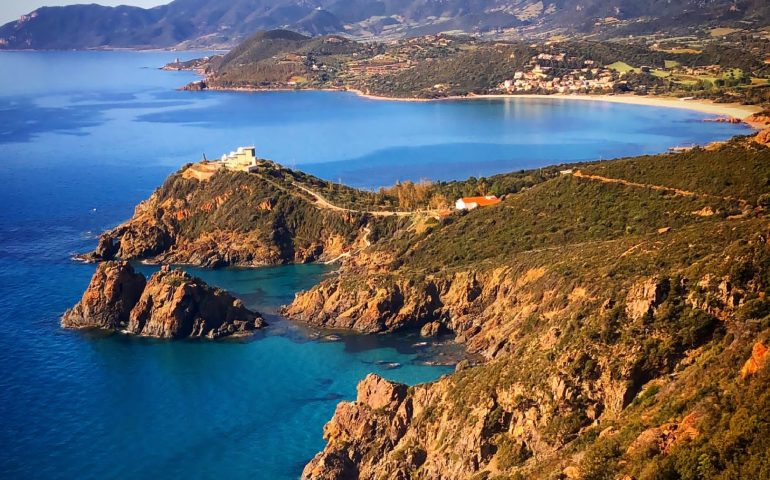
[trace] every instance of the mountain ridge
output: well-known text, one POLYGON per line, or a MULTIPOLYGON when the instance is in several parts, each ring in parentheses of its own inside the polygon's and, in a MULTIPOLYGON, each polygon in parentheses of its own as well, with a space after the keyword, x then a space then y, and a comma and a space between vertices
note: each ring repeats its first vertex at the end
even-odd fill
POLYGON ((285 28, 312 35, 342 33, 355 38, 397 38, 451 31, 458 31, 504 38, 561 34, 595 34, 622 36, 660 31, 691 31, 694 27, 715 26, 759 27, 768 25, 770 6, 760 0, 710 0, 705 2, 693 0, 656 1, 641 3, 628 0, 584 0, 576 4, 563 0, 547 3, 531 0, 449 0, 445 2, 433 2, 429 0, 305 0, 298 2, 280 0, 271 3, 264 0, 228 0, 217 2, 206 0, 175 0, 168 4, 148 9, 126 6, 106 7, 95 4, 40 8, 0 27, 0 49, 184 48, 232 46, 258 30, 285 28))

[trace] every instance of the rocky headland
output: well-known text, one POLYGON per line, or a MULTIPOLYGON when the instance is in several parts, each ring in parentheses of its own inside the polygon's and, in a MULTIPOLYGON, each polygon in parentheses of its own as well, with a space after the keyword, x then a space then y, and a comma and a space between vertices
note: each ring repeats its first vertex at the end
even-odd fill
POLYGON ((208 267, 237 266, 257 266, 330 260, 364 245, 367 227, 372 220, 367 214, 350 210, 324 208, 296 183, 303 182, 318 188, 327 188, 329 183, 309 176, 291 177, 292 172, 268 161, 260 161, 261 169, 250 173, 219 168, 212 163, 189 164, 173 175, 145 201, 139 204, 130 220, 101 235, 95 251, 78 257, 90 261, 141 259, 153 263, 190 264, 208 267))
MULTIPOLYGON (((763 390, 769 378, 760 344, 770 336, 764 262, 770 262, 767 240, 770 229, 764 216, 770 151, 745 139, 708 149, 590 164, 511 196, 500 205, 475 211, 443 223, 430 234, 405 243, 384 241, 344 263, 340 274, 299 295, 284 311, 289 317, 326 327, 346 328, 368 333, 443 327, 488 361, 473 368, 461 363, 456 373, 435 382, 410 388, 371 376, 360 383, 357 401, 341 403, 324 430, 327 447, 307 465, 303 479, 450 478, 650 478, 650 472, 688 473, 683 459, 719 449, 741 428, 726 419, 760 409, 762 418, 770 416, 770 397, 763 390), (386 260, 374 263, 378 250, 386 260)), ((713 466, 751 476, 763 461, 733 442, 724 453, 715 454, 713 466)), ((764 439, 753 432, 744 438, 756 449, 764 439)))
POLYGON ((63 327, 81 329, 89 328, 123 332, 139 336, 171 339, 190 338, 207 338, 212 339, 230 336, 248 335, 266 325, 260 315, 247 309, 242 302, 220 289, 211 287, 201 280, 179 270, 164 269, 152 275, 148 281, 141 273, 136 273, 127 261, 115 262, 104 262, 99 265, 80 302, 64 314, 61 323, 63 327))
MULTIPOLYGON (((419 329, 425 336, 447 331, 484 360, 477 366, 462 361, 453 375, 412 388, 369 375, 359 386, 357 401, 341 403, 323 432, 328 445, 305 467, 304 479, 583 478, 697 478, 698 468, 720 473, 710 478, 760 478, 766 463, 770 402, 765 345, 770 341, 770 252, 766 211, 770 206, 770 149, 746 137, 722 144, 683 152, 591 163, 430 186, 431 193, 449 198, 497 189, 504 201, 494 206, 444 215, 375 215, 365 211, 385 200, 351 189, 340 194, 287 169, 274 176, 182 169, 138 209, 133 220, 106 234, 94 256, 100 258, 186 259, 203 265, 240 264, 244 258, 285 262, 330 258, 332 250, 342 262, 338 273, 298 296, 282 310, 289 318, 325 328, 346 329, 368 334, 419 329), (245 211, 284 212, 267 222, 249 220, 227 241, 202 241, 240 216, 245 211), (256 229, 265 249, 241 250, 256 229), (308 194, 310 190, 334 196, 335 205, 308 194), (282 202, 299 209, 290 223, 282 202), (340 205, 358 205, 356 212, 340 205)), ((141 281, 116 270, 126 287, 111 293, 114 307, 90 307, 93 311, 110 313, 97 323, 133 325, 135 300, 141 281)))

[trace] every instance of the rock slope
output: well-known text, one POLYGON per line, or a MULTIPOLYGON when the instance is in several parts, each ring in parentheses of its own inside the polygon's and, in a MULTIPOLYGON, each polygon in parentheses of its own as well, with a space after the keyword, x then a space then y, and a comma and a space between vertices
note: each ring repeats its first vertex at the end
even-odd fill
POLYGON ((80 257, 90 261, 142 259, 158 263, 192 264, 209 267, 232 266, 259 266, 286 263, 300 263, 334 258, 364 243, 365 229, 370 220, 363 214, 319 208, 310 196, 286 179, 291 173, 269 162, 263 162, 265 173, 261 174, 210 168, 210 164, 189 165, 173 175, 145 201, 138 205, 132 219, 101 235, 96 251, 80 257))
MULTIPOLYGON (((744 137, 707 149, 582 164, 560 174, 556 171, 508 191, 500 205, 434 219, 405 218, 394 222, 343 209, 325 209, 292 185, 308 181, 287 170, 270 167, 259 176, 186 167, 137 208, 135 218, 105 235, 92 259, 126 258, 175 259, 208 265, 306 261, 345 252, 340 272, 300 295, 283 312, 294 319, 319 326, 377 333, 401 330, 450 331, 485 362, 472 366, 463 361, 452 376, 412 388, 370 376, 360 385, 356 402, 343 402, 323 432, 328 444, 305 468, 305 479, 532 479, 766 478, 770 432, 770 379, 765 345, 770 343, 770 227, 766 216, 770 195, 770 149, 744 137)), ((94 281, 114 283, 108 288, 95 288, 64 320, 77 327, 92 323, 148 335, 218 335, 224 327, 191 319, 177 328, 178 312, 199 311, 183 300, 200 298, 180 291, 179 278, 150 279, 146 288, 132 272, 98 270, 94 281)), ((335 186, 323 192, 362 208, 377 208, 376 199, 335 186)), ((451 199, 490 182, 475 179, 443 187, 451 199)))
POLYGON ((501 204, 456 218, 409 242, 373 245, 372 250, 402 247, 387 268, 370 265, 371 250, 349 260, 339 275, 300 295, 285 312, 294 318, 319 325, 382 332, 440 324, 489 361, 476 367, 460 366, 457 372, 435 382, 410 388, 369 376, 359 386, 357 401, 341 403, 323 433, 328 444, 304 469, 305 479, 522 479, 761 478, 767 470, 770 427, 770 374, 764 354, 770 333, 769 226, 761 201, 768 192, 770 150, 743 139, 717 149, 613 161, 581 167, 594 177, 561 176, 510 197, 501 204))
POLYGON ((163 270, 154 274, 147 282, 144 276, 135 272, 128 262, 105 262, 100 264, 80 302, 65 313, 62 319, 62 326, 66 328, 94 328, 116 331, 122 331, 139 336, 174 339, 203 337, 211 339, 236 335, 247 335, 266 325, 260 315, 250 311, 240 301, 222 290, 208 286, 205 282, 179 270, 163 270))

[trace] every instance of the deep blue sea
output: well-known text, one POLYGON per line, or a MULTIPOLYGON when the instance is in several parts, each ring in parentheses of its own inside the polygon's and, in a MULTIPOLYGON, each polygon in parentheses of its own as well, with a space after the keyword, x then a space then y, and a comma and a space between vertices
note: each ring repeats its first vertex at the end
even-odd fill
POLYGON ((234 93, 175 91, 196 77, 188 72, 163 72, 156 68, 178 56, 188 60, 199 54, 115 52, 44 52, 38 53, 0 53, 0 442, 0 478, 62 479, 209 478, 296 479, 306 461, 324 445, 320 432, 340 399, 353 399, 356 383, 370 371, 407 383, 426 382, 452 370, 423 364, 430 356, 412 335, 392 338, 347 336, 335 343, 316 339, 307 331, 276 316, 277 307, 330 272, 331 267, 314 265, 245 270, 193 270, 208 281, 227 289, 267 315, 272 327, 249 342, 167 342, 66 331, 59 328, 59 315, 79 299, 95 267, 70 261, 71 254, 92 249, 98 233, 119 223, 174 170, 207 154, 211 158, 244 144, 256 144, 258 155, 328 178, 367 188, 391 184, 398 180, 464 178, 555 163, 663 151, 672 146, 707 142, 750 131, 742 126, 702 122, 702 113, 603 103, 548 100, 491 100, 415 103, 374 101, 343 93, 318 92, 234 93), (382 363, 400 363, 394 370, 382 363))

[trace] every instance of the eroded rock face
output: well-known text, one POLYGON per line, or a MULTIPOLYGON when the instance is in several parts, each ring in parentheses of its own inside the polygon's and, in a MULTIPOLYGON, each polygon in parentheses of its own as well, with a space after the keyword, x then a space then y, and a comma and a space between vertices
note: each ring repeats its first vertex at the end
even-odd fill
MULTIPOLYGON (((407 426, 412 416, 412 402, 406 402, 408 386, 388 381, 374 374, 370 374, 358 384, 356 402, 340 402, 333 417, 324 427, 324 437, 328 443, 326 449, 318 454, 305 468, 302 475, 302 479, 311 480, 373 478, 382 455, 390 452, 406 432, 407 426)), ((397 476, 391 476, 394 472, 387 470, 389 478, 402 478, 397 476)))
POLYGON ((637 320, 653 312, 667 297, 669 292, 670 286, 667 280, 663 280, 652 278, 639 283, 629 290, 626 306, 626 312, 630 319, 637 320))
POLYGON ((420 335, 423 337, 436 337, 441 333, 442 329, 442 325, 439 321, 434 321, 425 324, 420 330, 420 335))
POLYGON ((755 141, 763 145, 770 145, 770 128, 766 128, 766 129, 760 131, 754 138, 755 141))
POLYGON ((770 357, 770 350, 762 342, 758 342, 753 345, 751 357, 744 364, 740 371, 740 375, 743 380, 755 374, 767 364, 768 357, 770 357))
POLYGON ((439 306, 436 285, 432 283, 419 284, 408 280, 401 282, 383 284, 370 278, 363 281, 362 288, 346 289, 335 279, 325 282, 310 290, 297 295, 294 302, 283 311, 286 315, 295 319, 323 327, 351 329, 364 333, 372 333, 395 330, 409 323, 433 320, 438 314, 439 306))
POLYGON ((65 313, 62 319, 62 326, 66 328, 96 328, 112 330, 120 329, 128 323, 131 311, 139 300, 145 288, 146 281, 144 276, 135 272, 128 262, 107 262, 99 265, 91 281, 80 302, 65 313))
POLYGON ((210 287, 201 280, 179 270, 155 273, 150 279, 141 297, 132 312, 127 330, 135 335, 164 338, 207 337, 212 338, 248 333, 265 325, 261 317, 245 308, 242 302, 220 289, 210 287))
MULTIPOLYGON (((330 260, 365 246, 366 223, 370 221, 364 214, 316 207, 313 200, 276 186, 274 181, 265 179, 263 175, 220 169, 207 169, 207 164, 193 164, 170 176, 165 183, 146 200, 139 204, 130 220, 101 235, 96 250, 77 257, 90 262, 139 259, 166 264, 190 264, 213 268, 231 265, 258 266, 330 260)), ((265 168, 283 174, 289 171, 265 162, 265 168)))
POLYGON ((62 317, 62 326, 66 328, 95 328, 109 330, 122 330, 141 336, 173 339, 195 337, 216 338, 233 335, 245 335, 264 326, 264 321, 258 314, 247 309, 240 301, 222 290, 208 286, 205 282, 179 270, 157 272, 147 281, 126 262, 106 262, 99 265, 95 274, 81 301, 62 317))
POLYGON ((770 125, 770 115, 767 114, 767 112, 760 112, 752 115, 746 118, 744 121, 757 128, 765 127, 770 125))
POLYGON ((388 409, 395 410, 404 399, 408 390, 406 385, 388 381, 374 374, 369 374, 357 387, 357 401, 365 404, 374 409, 388 409))
POLYGON ((293 319, 326 328, 352 329, 364 333, 385 332, 418 327, 424 336, 433 336, 445 331, 452 332, 474 353, 493 358, 505 352, 510 346, 509 337, 521 321, 538 314, 553 315, 558 311, 594 301, 590 296, 570 297, 551 285, 552 277, 543 269, 534 272, 524 269, 503 267, 481 272, 464 272, 426 277, 419 280, 349 269, 345 274, 328 279, 307 291, 297 294, 293 303, 282 310, 285 315, 293 319))
POLYGON ((700 418, 697 413, 691 413, 683 418, 681 422, 671 422, 645 430, 631 443, 627 450, 627 454, 632 456, 649 454, 650 452, 666 454, 675 446, 688 441, 696 439, 700 434, 697 424, 700 418))

